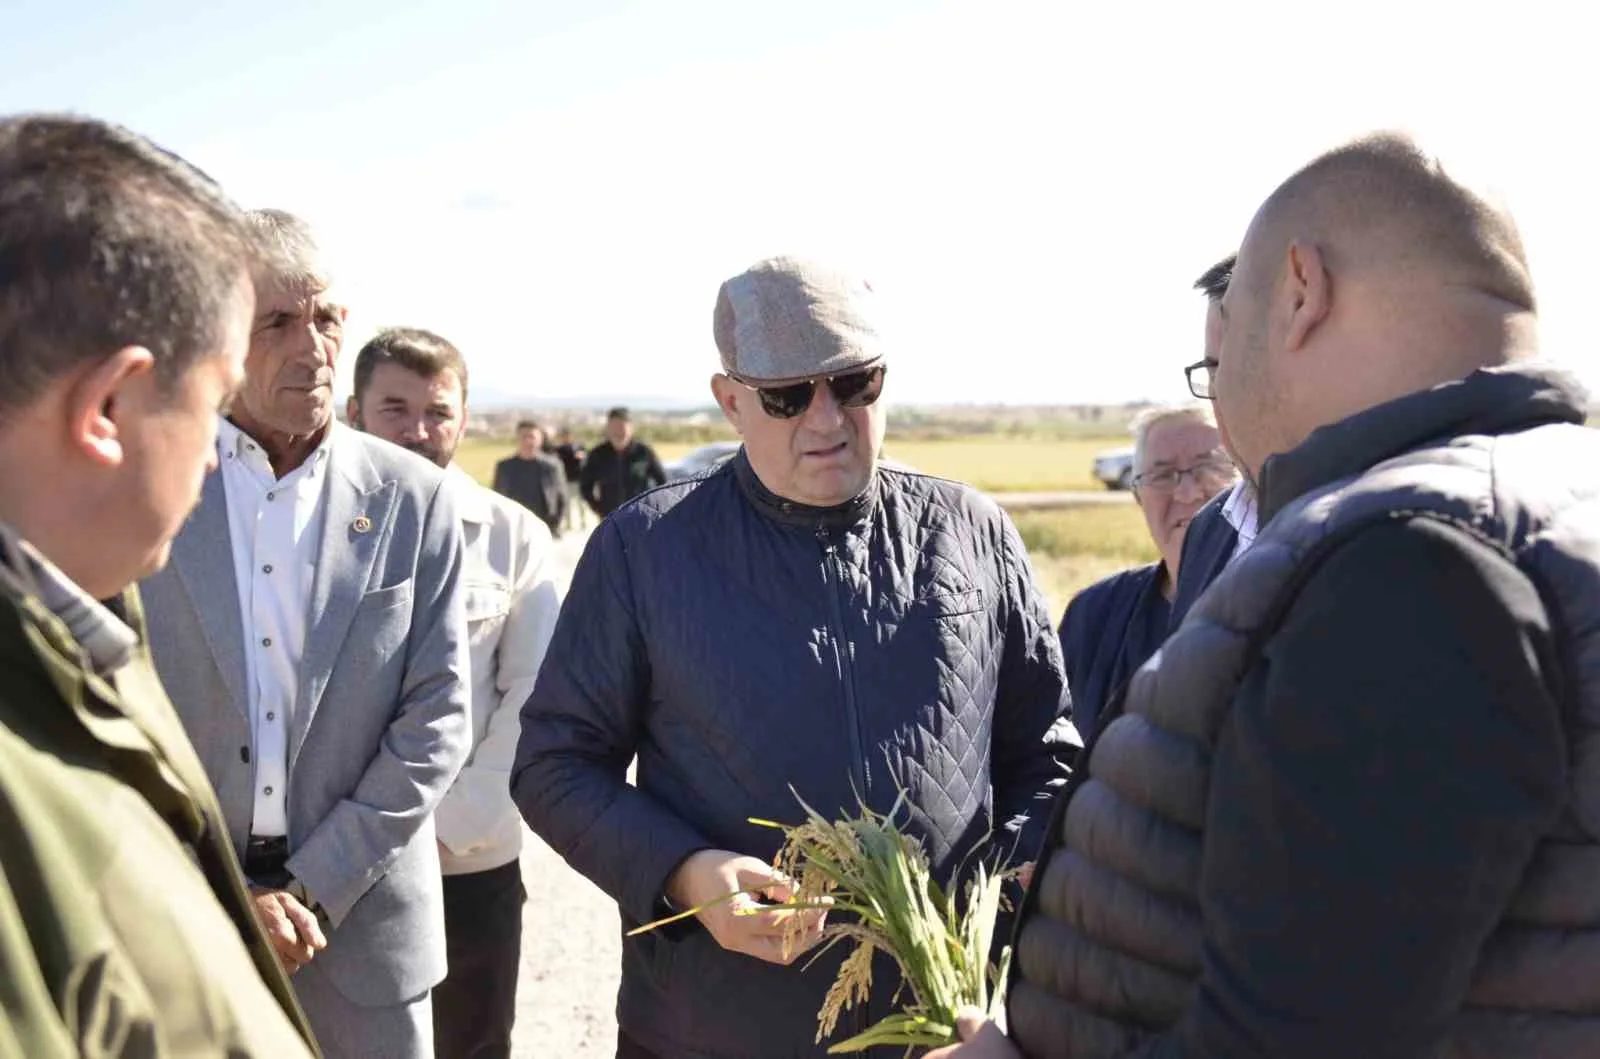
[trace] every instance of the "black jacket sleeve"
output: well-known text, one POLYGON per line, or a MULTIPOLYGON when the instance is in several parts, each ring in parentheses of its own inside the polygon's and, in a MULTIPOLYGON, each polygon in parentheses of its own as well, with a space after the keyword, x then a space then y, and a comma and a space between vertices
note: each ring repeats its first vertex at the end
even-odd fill
POLYGON ((1054 796, 1063 784, 1079 744, 1071 720, 1071 702, 1061 661, 1060 647, 1021 540, 1009 518, 1001 514, 1003 579, 1006 595, 1004 642, 993 732, 992 782, 995 794, 996 819, 1002 831, 995 838, 1009 855, 1014 848, 1016 861, 1032 860, 1040 847, 1054 796))
POLYGON ((522 710, 520 739, 511 778, 511 795, 531 829, 578 871, 618 902, 624 914, 639 924, 653 918, 667 878, 688 855, 711 845, 696 830, 657 800, 627 782, 626 771, 636 752, 649 692, 649 667, 644 643, 634 615, 628 560, 617 525, 606 521, 594 532, 576 569, 533 692, 522 710))
POLYGON ((666 483, 666 475, 662 464, 653 447, 646 447, 649 456, 647 472, 648 487, 658 486, 666 483))
POLYGON ((1207 938, 1198 996, 1175 1029, 1140 1056, 1193 1059, 1418 1059, 1435 1054, 1464 998, 1484 940, 1502 917, 1540 837, 1553 826, 1565 794, 1567 758, 1559 701, 1561 668, 1548 616, 1535 587, 1508 558, 1456 528, 1421 518, 1367 529, 1338 548, 1312 576, 1241 688, 1214 757, 1200 900, 1207 938))
POLYGON ((580 493, 584 501, 595 514, 603 517, 605 513, 602 509, 597 493, 600 476, 604 472, 606 459, 602 451, 611 448, 605 445, 598 445, 588 452, 580 472, 580 493))

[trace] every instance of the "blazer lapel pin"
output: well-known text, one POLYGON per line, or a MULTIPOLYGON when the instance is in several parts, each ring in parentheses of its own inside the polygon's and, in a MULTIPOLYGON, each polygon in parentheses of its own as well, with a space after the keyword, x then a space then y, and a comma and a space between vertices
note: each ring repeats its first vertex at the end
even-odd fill
POLYGON ((364 534, 370 531, 373 525, 371 519, 364 515, 356 517, 351 524, 351 529, 358 534, 364 534))

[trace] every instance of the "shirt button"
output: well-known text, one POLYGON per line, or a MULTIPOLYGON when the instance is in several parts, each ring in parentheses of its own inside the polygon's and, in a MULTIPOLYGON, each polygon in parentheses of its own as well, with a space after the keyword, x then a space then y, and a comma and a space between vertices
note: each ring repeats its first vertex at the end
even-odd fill
POLYGON ((266 715, 266 719, 270 722, 275 720, 275 712, 269 711, 266 715))
POLYGON ((271 796, 273 793, 273 789, 270 785, 263 788, 263 793, 268 796, 271 796))
POLYGON ((273 566, 270 564, 264 564, 261 571, 265 574, 271 574, 273 570, 273 566))
POLYGON ((270 648, 272 645, 272 639, 269 637, 264 637, 261 642, 263 647, 270 648))
POLYGON ((275 499, 275 492, 270 492, 266 494, 266 500, 270 502, 275 499))

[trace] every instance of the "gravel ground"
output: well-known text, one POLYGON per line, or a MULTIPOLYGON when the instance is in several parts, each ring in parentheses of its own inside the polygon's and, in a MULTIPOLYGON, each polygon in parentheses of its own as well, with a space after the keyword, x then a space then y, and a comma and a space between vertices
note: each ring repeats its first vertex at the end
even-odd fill
POLYGON ((530 835, 521 862, 528 898, 525 911, 513 1059, 613 1059, 616 1040, 615 1007, 620 961, 619 919, 614 903, 595 886, 575 872, 538 839, 530 835))
MULTIPOLYGON (((519 977, 513 1059, 612 1059, 616 1051, 615 1005, 620 965, 619 919, 615 904, 590 882, 572 870, 538 838, 527 832, 521 863, 528 899, 524 910, 521 973, 519 977)), ((580 554, 586 534, 569 534, 556 542, 556 555, 570 569, 580 554)))

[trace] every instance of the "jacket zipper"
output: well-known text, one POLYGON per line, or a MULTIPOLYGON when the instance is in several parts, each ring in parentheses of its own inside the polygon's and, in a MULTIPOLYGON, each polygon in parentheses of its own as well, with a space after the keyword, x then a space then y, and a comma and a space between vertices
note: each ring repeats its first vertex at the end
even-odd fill
POLYGON ((824 554, 823 569, 832 612, 829 634, 842 684, 853 758, 851 773, 857 796, 865 803, 870 782, 870 769, 863 751, 863 740, 853 672, 853 663, 844 634, 844 615, 841 601, 843 572, 836 545, 825 528, 819 526, 816 533, 824 554))

